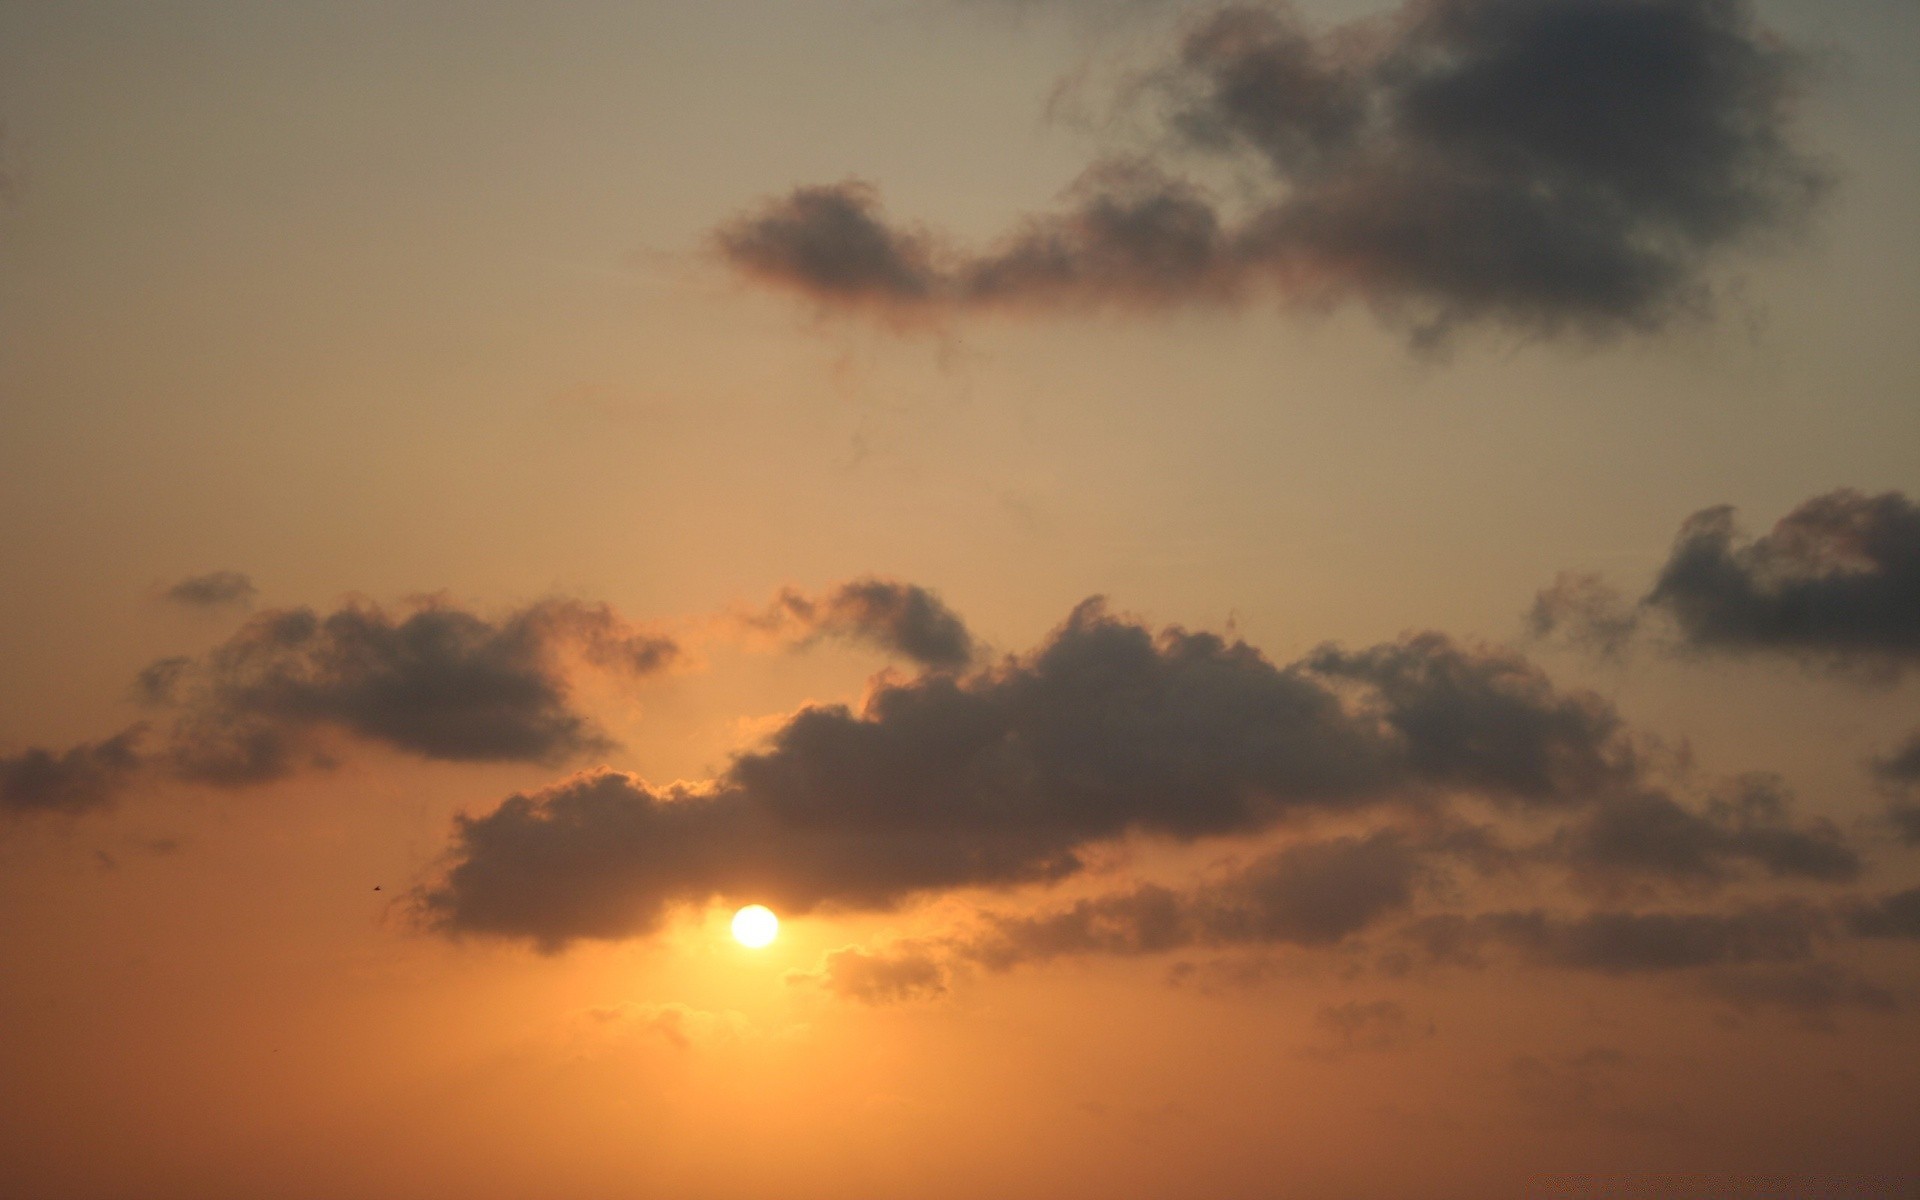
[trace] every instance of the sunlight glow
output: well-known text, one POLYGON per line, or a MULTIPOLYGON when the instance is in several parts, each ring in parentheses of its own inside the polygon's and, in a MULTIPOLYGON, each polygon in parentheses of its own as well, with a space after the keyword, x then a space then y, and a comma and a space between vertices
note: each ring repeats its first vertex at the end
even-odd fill
POLYGON ((748 948, 761 948, 770 944, 778 934, 779 920, 771 910, 761 905, 751 905, 738 910, 732 920, 732 932, 737 941, 748 948))

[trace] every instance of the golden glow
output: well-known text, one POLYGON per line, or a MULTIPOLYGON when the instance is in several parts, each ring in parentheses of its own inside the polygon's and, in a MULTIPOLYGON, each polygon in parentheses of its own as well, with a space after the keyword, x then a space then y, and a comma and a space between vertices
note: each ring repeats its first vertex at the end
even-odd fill
POLYGON ((732 920, 732 932, 737 941, 749 948, 762 948, 774 941, 778 933, 779 921, 775 913, 761 905, 749 905, 738 910, 732 920))

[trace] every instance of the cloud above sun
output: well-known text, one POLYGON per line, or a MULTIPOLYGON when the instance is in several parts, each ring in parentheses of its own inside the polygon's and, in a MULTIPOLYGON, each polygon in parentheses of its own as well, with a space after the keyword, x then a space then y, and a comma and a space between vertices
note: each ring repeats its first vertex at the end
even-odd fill
POLYGON ((802 185, 723 224, 714 236, 722 256, 748 278, 802 295, 821 306, 908 324, 972 310, 1144 309, 1272 303, 1312 309, 1358 301, 1429 345, 1466 326, 1494 326, 1529 336, 1653 331, 1709 308, 1721 265, 1799 228, 1825 186, 1825 175, 1793 127, 1806 64, 1758 22, 1749 4, 1723 0, 1411 0, 1393 13, 1317 30, 1286 3, 1230 5, 1197 15, 1135 88, 1160 131, 1151 148, 1104 157, 1090 165, 1054 209, 1022 218, 980 249, 885 214, 877 186, 860 180, 802 185), (1232 201, 1202 180, 1223 165, 1237 181, 1232 201))

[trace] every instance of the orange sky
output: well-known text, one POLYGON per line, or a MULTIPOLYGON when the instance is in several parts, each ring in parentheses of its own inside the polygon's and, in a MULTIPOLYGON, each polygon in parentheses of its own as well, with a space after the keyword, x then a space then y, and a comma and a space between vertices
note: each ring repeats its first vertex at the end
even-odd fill
POLYGON ((0 1195, 40 1198, 1095 1198, 1920 1196, 1910 1108, 1920 1077, 1920 346, 1918 9, 1868 0, 1298 0, 1294 6, 1037 0, 835 0, 816 4, 198 3, 0 4, 0 1097, 0 1195), (780 912, 779 939, 750 951, 727 928, 748 902, 780 912))

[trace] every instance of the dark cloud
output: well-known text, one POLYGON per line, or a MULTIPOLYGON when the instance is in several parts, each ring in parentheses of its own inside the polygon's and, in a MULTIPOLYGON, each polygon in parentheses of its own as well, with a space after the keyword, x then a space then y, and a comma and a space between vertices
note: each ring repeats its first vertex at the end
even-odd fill
POLYGON ((1901 838, 1909 844, 1920 845, 1920 732, 1916 732, 1897 752, 1872 764, 1875 774, 1896 794, 1888 803, 1888 817, 1901 838))
POLYGON ((742 271, 834 306, 876 308, 895 318, 980 306, 1160 305, 1241 299, 1261 289, 1306 304, 1359 299, 1433 337, 1465 322, 1492 322, 1527 332, 1650 330, 1708 303, 1710 269, 1724 253, 1793 226, 1822 188, 1821 176, 1794 144, 1790 128, 1801 63, 1736 0, 1418 0, 1390 17, 1315 32, 1281 4, 1228 6, 1196 19, 1148 91, 1164 99, 1168 151, 1219 155, 1259 180, 1249 205, 1230 211, 1199 186, 1150 161, 1104 161, 1088 171, 1054 211, 1029 218, 977 253, 889 224, 866 183, 801 187, 720 229, 721 252, 742 271))
POLYGON ((1852 910, 1848 918, 1849 927, 1860 936, 1875 938, 1901 938, 1920 939, 1920 886, 1889 895, 1876 901, 1859 905, 1852 910))
MULTIPOLYGON (((965 675, 939 674, 877 685, 858 714, 842 706, 808 707, 707 786, 655 789, 626 774, 585 775, 461 821, 445 879, 422 895, 429 918, 445 930, 527 937, 550 947, 578 937, 617 937, 649 931, 673 905, 747 896, 789 909, 886 907, 921 891, 1059 879, 1080 870, 1082 850, 1130 832, 1183 840, 1258 832, 1286 817, 1470 792, 1509 805, 1556 806, 1630 779, 1634 761, 1613 715, 1597 698, 1560 695, 1524 660, 1426 635, 1358 654, 1326 648, 1303 662, 1277 667, 1248 645, 1172 628, 1159 634, 1088 602, 1035 651, 965 675)), ((1319 927, 1300 909, 1297 933, 1339 930, 1336 914, 1319 927)))
POLYGON ((1462 654, 1441 634, 1425 633, 1360 652, 1323 648, 1308 659, 1313 669, 1324 676, 1357 680, 1372 690, 1372 708, 1400 737, 1410 764, 1418 775, 1453 787, 1521 801, 1551 804, 1579 801, 1632 780, 1639 769, 1636 758, 1621 736, 1622 722, 1609 705, 1590 693, 1559 695, 1539 669, 1519 655, 1498 651, 1462 654))
POLYGON ((995 969, 1073 954, 1154 954, 1198 946, 1272 945, 1329 946, 1365 929, 1384 916, 1407 908, 1428 868, 1419 849, 1400 833, 1386 831, 1363 837, 1353 836, 1295 844, 1266 856, 1228 878, 1183 893, 1151 884, 1117 894, 1080 900, 1061 910, 1029 916, 989 918, 986 931, 963 942, 960 955, 995 969))
POLYGON ((1838 964, 1823 960, 1781 968, 1731 968, 1710 973, 1704 982, 1709 993, 1721 999, 1743 1014, 1766 1008, 1782 1009, 1795 1015, 1808 1028, 1830 1032, 1836 1028, 1835 1017, 1842 1009, 1853 1008, 1885 1013, 1902 1009, 1902 999, 1890 990, 1838 964))
POLYGON ((1606 652, 1616 652, 1658 616, 1673 629, 1676 649, 1729 654, 1778 654, 1886 676, 1920 661, 1920 508, 1897 491, 1872 495, 1840 488, 1805 501, 1759 538, 1741 536, 1730 505, 1703 509, 1686 519, 1652 588, 1631 605, 1593 576, 1564 575, 1538 596, 1527 620, 1537 635, 1556 636, 1606 652))
POLYGON ((677 653, 672 641, 636 631, 605 606, 550 599, 492 621, 439 601, 426 601, 399 615, 368 604, 351 604, 324 615, 305 608, 262 612, 219 646, 198 659, 164 659, 143 671, 137 683, 147 699, 174 706, 178 713, 167 753, 174 771, 185 778, 234 785, 274 778, 313 758, 312 734, 331 728, 431 759, 454 761, 522 761, 552 764, 610 748, 607 738, 569 703, 568 655, 626 674, 643 675, 663 669, 677 653))
POLYGON ((1845 488, 1808 500, 1779 521, 1769 534, 1750 540, 1739 539, 1730 506, 1707 509, 1689 518, 1644 605, 1670 615, 1688 647, 1733 652, 1781 652, 1893 666, 1920 660, 1920 508, 1896 491, 1873 496, 1845 488))
POLYGON ((1759 867, 1770 875, 1840 882, 1858 877, 1862 864, 1835 824, 1822 818, 1796 824, 1790 818, 1791 801, 1777 779, 1756 775, 1742 780, 1698 814, 1658 790, 1611 794, 1557 834, 1554 850, 1574 869, 1593 878, 1665 878, 1678 881, 1720 881, 1731 864, 1745 862, 1759 867))
POLYGON ((145 726, 134 726, 106 740, 82 744, 60 753, 36 747, 11 756, 0 757, 0 813, 19 815, 50 813, 76 814, 108 806, 143 764, 139 746, 145 726))
POLYGON ((1518 950, 1531 962, 1554 967, 1617 974, 1664 971, 1753 962, 1790 962, 1810 959, 1827 922, 1817 910, 1801 904, 1784 903, 1732 912, 1593 912, 1574 917, 1560 917, 1537 911, 1488 914, 1471 919, 1475 933, 1518 950))
POLYGON ((206 608, 249 605, 257 594, 257 589, 247 575, 238 572, 222 570, 184 579, 168 588, 164 594, 166 599, 186 606, 206 608))
POLYGON ((930 668, 953 669, 966 666, 975 658, 977 647, 964 622, 931 590, 915 585, 873 577, 848 582, 823 597, 812 598, 792 589, 783 590, 765 613, 747 618, 750 625, 787 635, 803 644, 824 636, 862 641, 930 668))

